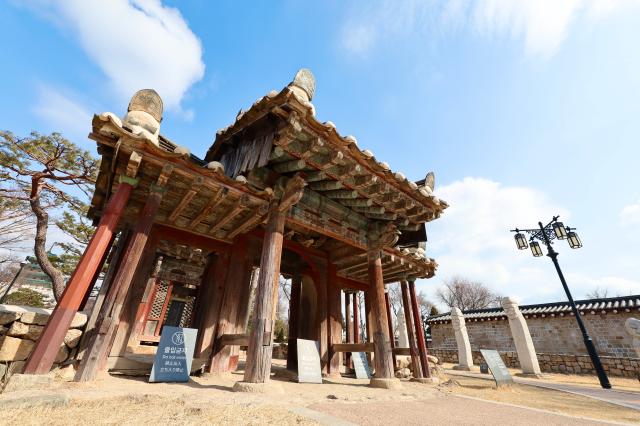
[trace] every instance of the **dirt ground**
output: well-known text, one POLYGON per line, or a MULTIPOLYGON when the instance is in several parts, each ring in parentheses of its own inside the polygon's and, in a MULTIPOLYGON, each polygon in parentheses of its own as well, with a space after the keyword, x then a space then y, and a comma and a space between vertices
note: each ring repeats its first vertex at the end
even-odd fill
MULTIPOLYGON (((543 377, 541 380, 558 383, 575 384, 599 388, 600 386, 597 376, 593 375, 560 374, 560 373, 543 373, 543 377)), ((609 376, 609 380, 613 387, 618 390, 636 391, 640 391, 640 380, 636 379, 615 377, 609 376)), ((509 368, 510 373, 514 376, 522 372, 521 370, 509 368)), ((455 365, 451 363, 444 363, 443 366, 446 369, 450 369, 455 365)))
POLYGON ((510 386, 497 388, 492 381, 462 376, 452 376, 448 382, 443 383, 440 387, 443 391, 456 395, 464 395, 482 399, 547 410, 554 412, 596 419, 627 423, 632 423, 640 424, 640 411, 631 409, 573 394, 530 386, 514 384, 510 386))
MULTIPOLYGON (((147 377, 138 378, 107 376, 90 383, 57 382, 49 389, 11 392, 0 394, 0 423, 10 425, 50 424, 54 425, 91 423, 96 425, 172 423, 176 425, 199 424, 253 424, 304 425, 317 423, 310 419, 288 410, 305 407, 359 424, 373 425, 410 424, 509 424, 509 419, 518 418, 511 424, 595 424, 571 418, 468 398, 473 397, 611 421, 640 424, 640 412, 579 396, 546 389, 523 386, 516 386, 510 389, 494 389, 492 382, 474 378, 456 377, 437 386, 405 381, 401 390, 374 389, 368 386, 368 381, 345 377, 325 380, 324 384, 299 384, 292 381, 292 375, 279 366, 274 366, 272 379, 284 392, 277 394, 255 394, 231 392, 234 383, 242 379, 242 371, 218 376, 195 377, 188 383, 147 383, 147 377), (16 402, 48 397, 67 398, 69 402, 54 406, 15 406, 16 402)), ((331 419, 324 424, 335 424, 331 419)))

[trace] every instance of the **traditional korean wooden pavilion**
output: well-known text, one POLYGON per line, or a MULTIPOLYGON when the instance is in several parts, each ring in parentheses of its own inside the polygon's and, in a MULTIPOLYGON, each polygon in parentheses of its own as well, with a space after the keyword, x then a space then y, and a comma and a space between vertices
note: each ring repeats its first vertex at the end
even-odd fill
MULTIPOLYGON (((213 373, 237 369, 240 344, 248 346, 244 377, 247 383, 264 383, 269 379, 273 340, 273 327, 280 273, 292 278, 289 329, 290 345, 299 337, 319 341, 323 374, 340 374, 341 352, 364 351, 374 352, 375 379, 382 381, 394 378, 393 353, 411 354, 418 374, 428 377, 426 350, 416 302, 414 280, 433 277, 437 263, 425 255, 425 223, 439 217, 448 204, 433 195, 433 174, 416 184, 377 160, 370 151, 360 149, 354 136, 341 136, 332 122, 318 122, 312 102, 316 84, 310 71, 302 69, 284 90, 271 92, 237 115, 235 123, 218 132, 203 161, 159 133, 163 102, 153 89, 136 92, 122 121, 112 112, 94 116, 89 137, 96 141, 102 160, 89 215, 98 227, 25 367, 25 373, 48 373, 76 311, 83 306, 105 262, 109 265, 88 324, 76 381, 92 380, 100 371, 136 369, 146 364, 137 361, 154 352, 163 325, 190 326, 198 329, 194 368, 213 373), (401 281, 412 348, 393 350, 384 284, 401 281), (351 303, 357 292, 365 292, 368 341, 359 342, 357 303, 351 303), (258 273, 250 330, 248 334, 252 273, 258 273), (343 316, 347 335, 343 342, 343 316)), ((288 365, 295 369, 295 348, 290 347, 288 365)))

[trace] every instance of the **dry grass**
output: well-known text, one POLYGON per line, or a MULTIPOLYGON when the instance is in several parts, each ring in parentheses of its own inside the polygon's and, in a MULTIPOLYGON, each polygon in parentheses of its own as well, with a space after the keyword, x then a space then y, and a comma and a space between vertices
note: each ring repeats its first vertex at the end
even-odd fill
POLYGON ((457 376, 442 385, 441 389, 454 394, 464 395, 487 400, 507 403, 576 416, 634 424, 640 424, 640 412, 635 410, 577 395, 543 388, 515 384, 511 386, 496 388, 495 384, 491 381, 463 376, 457 376))
POLYGON ((209 424, 214 425, 262 425, 266 424, 281 425, 313 425, 317 423, 294 414, 281 407, 269 406, 252 406, 248 404, 231 405, 211 403, 203 404, 201 399, 196 405, 182 398, 168 398, 156 395, 130 395, 126 396, 96 400, 75 400, 66 405, 57 407, 43 406, 25 409, 19 408, 0 410, 0 417, 2 425, 59 425, 80 424, 103 425, 158 425, 162 424, 183 425, 209 424))

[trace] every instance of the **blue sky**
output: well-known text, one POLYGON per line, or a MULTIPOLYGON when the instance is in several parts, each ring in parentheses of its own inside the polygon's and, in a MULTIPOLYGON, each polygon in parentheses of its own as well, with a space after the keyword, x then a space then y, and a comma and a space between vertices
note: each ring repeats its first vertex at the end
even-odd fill
POLYGON ((418 284, 432 296, 442 280, 457 274, 485 282, 501 294, 515 296, 525 304, 564 299, 550 260, 516 251, 509 228, 526 227, 559 213, 567 224, 577 227, 585 247, 575 251, 560 243, 560 261, 577 298, 598 287, 609 289, 611 295, 640 293, 640 265, 637 246, 640 239, 639 103, 640 95, 640 5, 638 1, 570 0, 466 1, 367 1, 279 2, 118 0, 110 1, 33 1, 0 3, 1 56, 4 64, 0 71, 0 127, 18 133, 59 131, 92 151, 95 144, 87 139, 91 114, 109 110, 122 116, 133 90, 154 87, 164 99, 167 110, 160 132, 202 156, 218 130, 232 122, 237 112, 273 89, 280 90, 301 66, 312 69, 318 85, 314 101, 319 119, 333 121, 342 135, 354 134, 360 145, 416 181, 432 169, 436 174, 436 193, 452 205, 429 229, 428 253, 441 263, 436 278, 418 284))

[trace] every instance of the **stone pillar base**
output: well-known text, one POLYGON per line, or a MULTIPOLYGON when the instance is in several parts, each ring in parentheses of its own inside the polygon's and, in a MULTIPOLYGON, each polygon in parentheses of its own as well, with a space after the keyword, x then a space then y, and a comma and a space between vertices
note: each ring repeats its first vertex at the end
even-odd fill
POLYGON ((425 384, 438 384, 440 383, 440 379, 436 377, 431 377, 429 378, 412 378, 411 381, 412 381, 425 384))
POLYGON ((472 370, 471 367, 462 365, 455 365, 454 367, 453 365, 453 370, 464 371, 470 371, 472 370))
POLYGON ((253 383, 240 381, 235 383, 232 390, 235 392, 258 393, 267 394, 283 394, 284 391, 280 384, 269 381, 265 383, 253 383))
POLYGON ((374 388, 389 389, 401 389, 402 387, 400 380, 395 378, 371 378, 369 386, 374 388))

